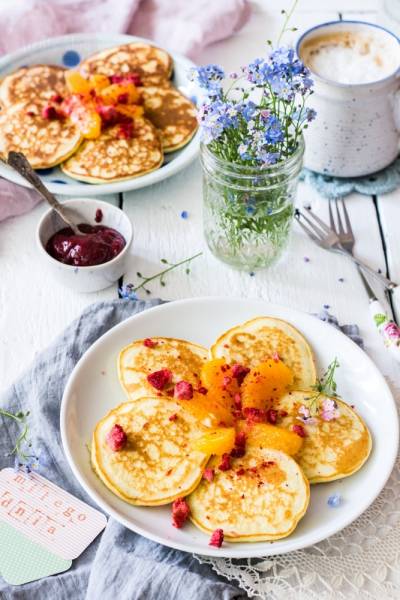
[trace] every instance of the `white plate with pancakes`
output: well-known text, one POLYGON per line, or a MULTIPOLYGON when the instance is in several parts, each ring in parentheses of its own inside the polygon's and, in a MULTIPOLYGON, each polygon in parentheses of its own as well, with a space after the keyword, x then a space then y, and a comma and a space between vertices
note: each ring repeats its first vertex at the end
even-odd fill
MULTIPOLYGON (((170 547, 202 555, 238 558, 268 556, 301 549, 316 543, 336 533, 351 523, 370 506, 384 486, 392 470, 398 449, 398 420, 394 400, 384 378, 364 351, 337 329, 308 314, 285 307, 258 300, 211 298, 198 298, 171 302, 151 309, 134 316, 117 325, 95 342, 81 358, 71 375, 63 396, 60 421, 63 447, 69 463, 78 481, 98 506, 126 527, 150 539, 170 547), (93 444, 92 437, 97 424, 105 422, 105 415, 123 403, 127 406, 127 397, 120 384, 117 364, 121 350, 137 340, 161 337, 185 340, 210 348, 221 335, 232 328, 260 316, 283 320, 295 328, 307 341, 313 353, 318 375, 322 374, 336 356, 340 365, 336 378, 339 396, 354 409, 358 421, 366 424, 372 439, 372 450, 364 464, 350 476, 312 485, 309 504, 306 512, 290 535, 274 541, 225 541, 219 549, 207 544, 211 536, 188 522, 180 530, 171 526, 171 504, 160 506, 137 506, 125 501, 105 485, 92 468, 88 445, 93 444), (328 505, 328 498, 338 493, 343 501, 336 508, 328 505)), ((153 399, 153 404, 171 401, 165 397, 153 399)), ((199 500, 199 494, 190 506, 197 511, 199 500)), ((234 519, 240 519, 240 502, 234 519)), ((222 344, 220 353, 230 345, 222 344)), ((308 359, 304 353, 302 363, 308 359)))
MULTIPOLYGON (((74 132, 60 125, 59 121, 44 122, 39 108, 35 116, 35 110, 19 93, 17 87, 9 76, 36 65, 55 65, 62 74, 61 68, 76 70, 89 63, 88 58, 94 56, 101 57, 102 63, 92 63, 90 72, 99 73, 108 59, 106 50, 128 45, 149 45, 169 60, 169 71, 164 82, 171 93, 164 92, 164 107, 171 97, 170 106, 179 98, 193 120, 196 91, 187 78, 188 70, 195 65, 184 56, 156 48, 153 42, 136 36, 118 35, 72 34, 36 43, 0 59, 0 92, 2 108, 0 112, 0 133, 6 128, 4 135, 17 139, 20 131, 24 132, 23 139, 28 139, 33 127, 32 157, 42 152, 46 136, 54 142, 59 142, 56 148, 48 146, 50 154, 44 157, 50 165, 52 156, 57 165, 38 169, 38 173, 52 193, 73 196, 85 196, 118 193, 141 188, 163 180, 177 173, 191 162, 198 155, 199 135, 192 123, 190 131, 184 130, 178 142, 171 141, 174 116, 170 118, 164 114, 165 130, 160 129, 153 107, 162 86, 153 85, 151 78, 146 85, 146 123, 151 122, 149 128, 138 127, 125 162, 140 162, 142 151, 145 155, 142 165, 135 165, 137 173, 131 176, 132 168, 117 173, 109 169, 107 153, 111 142, 105 135, 93 150, 93 140, 83 140, 80 145, 74 132), (150 127, 152 136, 161 138, 160 152, 155 157, 152 147, 147 148, 150 127), (2 121, 1 116, 7 109, 9 113, 2 121), (44 137, 38 140, 38 128, 44 137), (163 131, 170 137, 165 143, 163 131), (102 172, 99 166, 104 164, 105 168, 102 172), (9 94, 14 91, 10 82, 18 92, 9 94), (60 165, 60 155, 64 162, 60 165)), ((31 187, 20 175, 0 161, 0 176, 20 185, 31 187)), ((48 71, 32 72, 36 82, 40 87, 40 73, 48 78, 48 71)), ((9 142, 4 145, 5 152, 11 149, 29 152, 28 147, 11 147, 9 142)), ((123 147, 117 161, 119 165, 124 162, 123 147)), ((113 140, 113 144, 121 144, 125 140, 113 140)), ((54 92, 59 91, 54 83, 54 92)))

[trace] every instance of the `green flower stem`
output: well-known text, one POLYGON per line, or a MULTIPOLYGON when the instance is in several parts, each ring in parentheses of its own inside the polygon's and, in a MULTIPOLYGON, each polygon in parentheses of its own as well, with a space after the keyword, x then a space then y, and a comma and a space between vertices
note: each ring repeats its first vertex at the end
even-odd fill
POLYGON ((15 445, 9 454, 11 456, 15 454, 22 460, 26 460, 30 456, 22 450, 22 444, 24 443, 29 444, 28 439, 29 427, 25 421, 26 417, 28 413, 21 413, 20 417, 19 413, 15 414, 4 409, 0 408, 0 415, 4 417, 12 419, 18 423, 23 424, 23 428, 17 438, 15 445))
POLYGON ((144 287, 150 282, 158 278, 162 281, 163 277, 169 272, 178 267, 184 264, 188 264, 192 261, 204 253, 200 252, 192 256, 177 263, 171 264, 170 266, 163 270, 150 277, 143 278, 143 281, 137 286, 133 288, 134 293, 135 292, 144 287))
POLYGON ((312 388, 315 389, 315 394, 307 398, 308 406, 311 416, 318 414, 319 408, 319 400, 322 395, 332 397, 336 396, 337 385, 335 379, 335 375, 336 369, 340 366, 336 356, 332 362, 331 362, 323 376, 317 382, 317 384, 312 388))

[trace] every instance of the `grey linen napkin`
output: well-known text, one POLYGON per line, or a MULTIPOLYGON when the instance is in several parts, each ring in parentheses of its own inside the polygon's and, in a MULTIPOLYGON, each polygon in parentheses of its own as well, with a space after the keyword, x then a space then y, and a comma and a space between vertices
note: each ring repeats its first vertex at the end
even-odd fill
MULTIPOLYGON (((11 587, 0 577, 0 600, 30 600, 34 598, 50 600, 182 600, 243 600, 248 597, 243 592, 216 575, 209 566, 200 564, 189 554, 173 550, 150 541, 132 532, 110 519, 104 532, 78 559, 74 560, 71 569, 63 573, 21 586, 11 587)), ((50 347, 38 356, 31 367, 0 399, 0 407, 14 412, 30 410, 29 422, 31 429, 31 438, 34 451, 40 454, 41 464, 40 473, 87 503, 95 506, 75 480, 62 450, 59 427, 59 414, 62 395, 67 380, 78 359, 98 338, 112 327, 130 316, 161 303, 160 300, 142 301, 116 300, 94 304, 87 308, 50 347)), ((17 430, 11 420, 4 421, 0 416, 0 469, 10 465, 10 458, 6 456, 15 441, 17 430)))

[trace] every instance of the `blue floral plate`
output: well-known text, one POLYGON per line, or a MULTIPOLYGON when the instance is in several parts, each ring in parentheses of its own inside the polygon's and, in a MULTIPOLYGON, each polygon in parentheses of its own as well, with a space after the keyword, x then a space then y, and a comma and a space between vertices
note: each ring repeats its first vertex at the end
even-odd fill
MULTIPOLYGON (((134 41, 154 43, 149 40, 133 36, 121 35, 72 34, 47 40, 33 44, 0 59, 0 78, 21 67, 33 64, 54 64, 75 69, 81 60, 100 50, 134 41)), ((37 171, 52 193, 73 196, 86 196, 117 193, 145 187, 174 175, 190 163, 197 156, 199 145, 199 136, 198 132, 185 147, 173 153, 166 155, 164 163, 159 169, 143 176, 113 183, 101 184, 91 184, 77 181, 67 176, 57 167, 37 171)), ((174 70, 173 83, 181 92, 195 100, 192 84, 187 80, 187 71, 195 65, 188 59, 181 55, 170 52, 174 62, 174 70)), ((8 180, 27 187, 32 187, 19 174, 5 164, 0 161, 0 176, 8 180)))

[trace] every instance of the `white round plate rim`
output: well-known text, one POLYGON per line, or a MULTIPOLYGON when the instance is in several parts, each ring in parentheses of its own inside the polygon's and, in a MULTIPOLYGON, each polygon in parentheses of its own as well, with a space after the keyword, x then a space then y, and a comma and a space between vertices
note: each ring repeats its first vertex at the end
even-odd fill
MULTIPOLYGON (((76 183, 54 183, 46 180, 46 186, 53 194, 73 196, 93 196, 124 192, 143 188, 161 181, 174 175, 190 164, 198 155, 200 143, 200 134, 198 131, 185 147, 177 151, 178 155, 169 162, 155 171, 139 177, 118 182, 101 184, 89 184, 77 181, 76 183)), ((33 43, 5 56, 0 58, 0 74, 3 69, 7 69, 8 65, 26 58, 28 62, 25 64, 35 64, 34 57, 35 51, 53 48, 59 44, 73 45, 75 43, 105 42, 111 46, 138 41, 158 46, 154 41, 142 37, 123 34, 94 34, 85 33, 81 34, 68 34, 40 41, 33 43)), ((6 179, 23 187, 32 188, 30 184, 15 171, 0 161, 0 175, 6 179)), ((172 57, 174 64, 174 68, 178 67, 187 70, 196 65, 190 59, 179 53, 164 48, 172 57)))
MULTIPOLYGON (((321 321, 316 317, 305 312, 258 299, 252 300, 240 298, 224 298, 211 296, 178 300, 155 306, 130 317, 113 327, 96 341, 82 356, 71 373, 63 395, 60 414, 60 426, 63 449, 73 473, 83 488, 100 508, 129 529, 147 538, 172 548, 206 556, 233 558, 252 558, 270 556, 302 549, 322 541, 349 525, 371 505, 385 485, 392 471, 397 456, 399 440, 399 426, 396 405, 389 387, 385 379, 369 356, 350 339, 340 331, 321 321), (369 493, 363 496, 358 506, 341 513, 340 526, 327 524, 323 527, 303 535, 301 543, 289 536, 275 542, 239 543, 231 543, 218 549, 207 546, 207 537, 204 533, 204 549, 194 548, 190 542, 181 542, 169 539, 167 535, 157 535, 148 531, 110 506, 107 501, 85 479, 74 457, 67 430, 68 412, 74 380, 87 361, 94 356, 103 343, 140 320, 152 316, 153 321, 168 315, 171 308, 175 311, 188 306, 195 310, 197 305, 218 303, 231 306, 233 311, 237 306, 245 304, 250 311, 254 309, 254 315, 270 315, 287 320, 294 325, 300 320, 307 326, 319 328, 328 335, 339 338, 345 348, 351 348, 368 367, 369 373, 378 380, 382 394, 386 395, 388 402, 385 408, 391 412, 387 419, 392 429, 386 440, 385 451, 385 464, 380 464, 378 476, 368 489, 369 493)), ((374 439, 374 427, 369 424, 374 439)), ((152 508, 148 508, 150 518, 152 508)), ((325 486, 330 484, 318 484, 325 486)))

